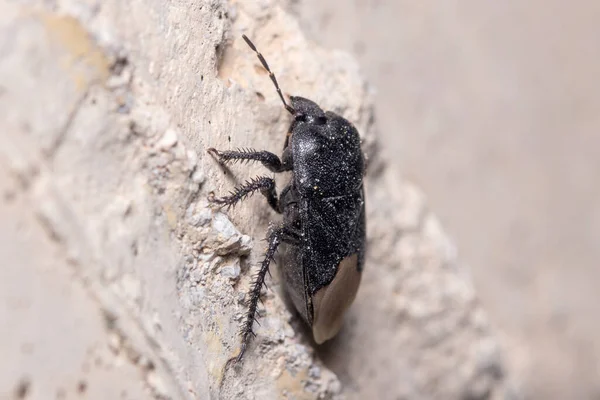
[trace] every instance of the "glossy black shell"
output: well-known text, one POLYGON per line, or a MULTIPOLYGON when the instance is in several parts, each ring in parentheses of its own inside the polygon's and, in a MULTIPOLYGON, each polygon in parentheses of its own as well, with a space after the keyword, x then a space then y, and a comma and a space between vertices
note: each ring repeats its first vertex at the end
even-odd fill
POLYGON ((361 271, 364 263, 366 226, 363 181, 365 166, 358 131, 349 121, 332 112, 323 112, 316 103, 300 97, 291 97, 292 106, 296 112, 296 117, 290 128, 290 135, 284 146, 284 158, 293 165, 290 186, 282 191, 280 202, 284 216, 284 224, 291 224, 302 232, 299 245, 283 244, 282 271, 287 291, 296 308, 311 326, 313 316, 312 295, 321 288, 328 285, 336 275, 339 264, 345 258, 354 254, 358 255, 357 269, 361 271))

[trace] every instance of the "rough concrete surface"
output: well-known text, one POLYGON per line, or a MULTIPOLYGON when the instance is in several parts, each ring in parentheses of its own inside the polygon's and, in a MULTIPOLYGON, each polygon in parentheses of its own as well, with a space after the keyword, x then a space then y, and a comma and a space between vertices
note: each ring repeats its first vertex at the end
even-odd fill
POLYGON ((0 399, 86 398, 107 399, 317 399, 367 398, 412 399, 480 399, 513 394, 504 384, 504 371, 500 350, 466 272, 457 261, 454 248, 418 189, 393 174, 379 153, 370 90, 351 56, 322 48, 304 38, 297 22, 274 1, 247 2, 134 0, 130 1, 2 1, 0 7, 0 188, 2 207, 0 290, 0 399), (224 193, 236 183, 263 171, 258 165, 224 171, 206 152, 206 148, 252 147, 276 151, 281 148, 289 120, 263 70, 239 38, 242 31, 254 39, 277 74, 285 92, 311 97, 324 107, 343 114, 359 127, 369 159, 367 187, 369 255, 361 289, 338 338, 320 347, 313 345, 302 324, 283 302, 276 267, 266 293, 256 336, 241 367, 226 367, 227 360, 239 351, 237 331, 252 270, 263 250, 262 239, 274 215, 258 195, 227 213, 209 207, 205 199, 210 192, 224 193))

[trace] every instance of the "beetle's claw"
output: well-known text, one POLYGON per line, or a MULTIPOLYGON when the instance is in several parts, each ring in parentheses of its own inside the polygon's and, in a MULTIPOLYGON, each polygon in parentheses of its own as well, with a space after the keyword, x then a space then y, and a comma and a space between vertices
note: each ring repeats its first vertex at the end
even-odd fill
POLYGON ((242 343, 241 347, 240 352, 236 358, 235 359, 235 364, 237 364, 241 363, 242 360, 246 350, 246 343, 242 343))
POLYGON ((207 197, 207 201, 214 207, 217 208, 221 208, 222 206, 218 199, 215 195, 215 193, 211 191, 208 195, 207 197))
POLYGON ((226 207, 228 211, 235 204, 231 204, 226 198, 220 198, 215 196, 214 192, 211 191, 208 196, 207 199, 209 203, 213 206, 213 208, 220 210, 226 207))
POLYGON ((223 154, 218 150, 212 147, 207 149, 207 152, 216 159, 219 164, 224 165, 226 164, 226 160, 223 159, 223 154))

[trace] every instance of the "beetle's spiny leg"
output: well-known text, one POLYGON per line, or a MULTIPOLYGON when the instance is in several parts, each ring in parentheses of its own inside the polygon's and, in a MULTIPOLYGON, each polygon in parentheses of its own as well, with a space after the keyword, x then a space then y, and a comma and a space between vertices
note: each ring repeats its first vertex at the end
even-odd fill
POLYGON ((212 155, 217 158, 218 162, 222 164, 241 162, 259 161, 266 167, 273 172, 280 172, 288 170, 292 167, 284 164, 277 155, 267 151, 259 151, 249 148, 238 148, 234 150, 220 151, 214 148, 209 148, 207 151, 212 155))
POLYGON ((262 263, 250 290, 249 295, 248 308, 245 321, 243 322, 241 332, 240 331, 242 343, 240 352, 236 360, 237 362, 241 361, 250 339, 250 335, 255 335, 252 329, 252 326, 255 320, 257 311, 258 303, 260 299, 260 293, 262 288, 265 283, 265 279, 271 260, 281 241, 286 231, 286 227, 281 227, 274 230, 269 234, 268 240, 269 244, 262 263))
POLYGON ((276 210, 278 210, 278 201, 275 189, 275 181, 271 178, 262 176, 247 181, 242 185, 234 189, 228 196, 220 197, 209 197, 209 201, 229 208, 233 206, 238 202, 243 200, 259 190, 267 199, 270 205, 276 210))

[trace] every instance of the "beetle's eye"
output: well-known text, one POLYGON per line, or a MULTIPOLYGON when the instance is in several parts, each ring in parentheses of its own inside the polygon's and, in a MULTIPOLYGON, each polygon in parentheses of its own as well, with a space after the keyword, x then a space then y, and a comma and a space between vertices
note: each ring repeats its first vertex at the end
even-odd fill
POLYGON ((301 121, 302 122, 306 121, 306 115, 304 114, 298 114, 295 116, 295 120, 297 121, 301 121))
POLYGON ((327 122, 327 118, 324 116, 320 116, 316 118, 315 123, 318 125, 325 125, 327 122))

